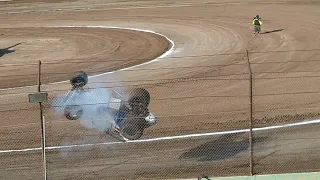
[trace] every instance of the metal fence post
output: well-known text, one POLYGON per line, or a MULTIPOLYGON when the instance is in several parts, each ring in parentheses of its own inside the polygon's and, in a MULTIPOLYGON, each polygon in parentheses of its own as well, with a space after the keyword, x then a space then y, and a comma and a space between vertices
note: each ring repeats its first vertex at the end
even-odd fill
POLYGON ((44 178, 45 180, 47 179, 46 166, 45 146, 45 124, 44 120, 43 111, 42 102, 46 102, 47 100, 48 93, 44 92, 41 92, 40 85, 41 87, 41 80, 40 82, 41 72, 41 61, 39 61, 38 68, 38 91, 35 93, 28 94, 29 102, 30 103, 39 103, 40 116, 41 132, 41 136, 42 154, 43 163, 44 173, 44 178))
MULTIPOLYGON (((43 102, 39 102, 40 113, 41 129, 41 136, 42 152, 43 165, 44 175, 44 179, 46 180, 47 178, 46 168, 46 164, 45 147, 45 140, 44 127, 45 129, 44 124, 45 126, 44 121, 43 112, 42 103, 43 102)), ((41 91, 41 61, 39 61, 38 66, 38 93, 42 92, 41 91)))
POLYGON ((250 127, 249 138, 249 143, 250 161, 250 174, 252 177, 253 173, 253 151, 252 136, 253 112, 253 93, 252 76, 252 72, 250 63, 249 54, 248 50, 246 50, 246 57, 248 66, 249 78, 248 77, 249 83, 249 123, 250 127))

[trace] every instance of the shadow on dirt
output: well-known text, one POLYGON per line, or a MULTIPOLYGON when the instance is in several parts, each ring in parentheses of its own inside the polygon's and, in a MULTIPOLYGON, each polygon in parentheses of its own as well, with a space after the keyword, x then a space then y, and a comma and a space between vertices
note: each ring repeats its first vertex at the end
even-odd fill
POLYGON ((260 33, 261 34, 265 34, 279 32, 285 30, 283 29, 278 29, 276 30, 268 31, 260 33))
POLYGON ((10 50, 10 48, 12 48, 21 44, 23 43, 18 43, 14 45, 6 48, 4 49, 0 49, 0 57, 1 57, 7 54, 15 52, 15 50, 10 50))
MULTIPOLYGON (((179 158, 180 159, 193 159, 195 158, 199 160, 197 161, 215 161, 227 159, 247 150, 248 152, 249 144, 249 139, 241 134, 248 135, 243 133, 239 133, 237 134, 231 134, 223 135, 213 141, 209 142, 208 142, 197 147, 191 149, 187 152, 183 153, 179 158)), ((262 142, 267 140, 269 138, 265 137, 261 137, 257 138, 253 138, 253 142, 256 143, 262 142)))

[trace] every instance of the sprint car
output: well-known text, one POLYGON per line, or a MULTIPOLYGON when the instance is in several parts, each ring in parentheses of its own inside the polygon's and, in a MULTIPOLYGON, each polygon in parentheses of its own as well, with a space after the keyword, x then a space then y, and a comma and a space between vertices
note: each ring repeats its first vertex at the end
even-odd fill
POLYGON ((105 88, 83 89, 88 82, 88 77, 86 73, 82 71, 80 71, 73 74, 70 80, 70 84, 72 85, 72 89, 63 98, 63 115, 69 120, 85 119, 90 125, 96 128, 101 129, 108 134, 121 141, 136 140, 142 136, 145 129, 157 123, 157 117, 149 111, 148 107, 150 102, 150 94, 145 88, 137 88, 128 93, 122 94, 114 90, 110 90, 105 88))

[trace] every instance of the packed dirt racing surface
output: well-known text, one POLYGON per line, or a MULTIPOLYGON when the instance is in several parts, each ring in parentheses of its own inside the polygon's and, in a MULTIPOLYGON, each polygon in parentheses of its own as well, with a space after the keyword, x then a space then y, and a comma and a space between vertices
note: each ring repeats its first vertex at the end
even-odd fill
MULTIPOLYGON (((41 129, 39 104, 29 104, 27 94, 37 92, 38 64, 41 60, 41 91, 48 92, 48 101, 43 104, 43 114, 45 121, 47 175, 48 179, 168 179, 245 175, 250 174, 250 87, 252 87, 253 167, 254 174, 320 171, 320 133, 319 129, 320 107, 320 21, 320 2, 305 0, 260 1, 256 0, 171 0, 132 0, 128 1, 106 0, 13 0, 0 2, 0 158, 0 179, 43 179, 43 165, 41 147, 41 129), (141 139, 123 143, 100 130, 80 121, 73 121, 56 112, 52 106, 58 95, 65 94, 71 89, 70 76, 77 71, 86 71, 90 77, 86 89, 108 88, 124 93, 140 86, 148 90, 151 98, 149 108, 158 118, 157 123, 145 130, 141 139), (254 34, 252 20, 258 13, 263 21, 260 34, 254 34), (250 82, 248 59, 252 74, 252 86, 250 82)), ((98 94, 99 98, 104 99, 107 94, 98 94)))

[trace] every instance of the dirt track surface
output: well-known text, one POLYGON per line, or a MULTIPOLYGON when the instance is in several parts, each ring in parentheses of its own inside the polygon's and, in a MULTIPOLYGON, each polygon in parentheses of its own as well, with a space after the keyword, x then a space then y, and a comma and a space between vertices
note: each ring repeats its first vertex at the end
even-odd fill
MULTIPOLYGON (((149 138, 248 128, 249 107, 247 71, 245 49, 249 50, 254 80, 254 127, 275 125, 305 120, 309 113, 319 113, 319 62, 320 56, 319 25, 319 4, 315 1, 278 1, 274 3, 251 1, 205 1, 158 1, 124 1, 119 3, 96 0, 89 3, 79 1, 70 3, 4 6, 0 6, 0 10, 3 14, 0 20, 2 28, 30 28, 45 26, 81 25, 118 26, 153 30, 165 35, 175 42, 174 51, 167 57, 155 62, 129 70, 101 76, 89 80, 92 84, 104 82, 104 86, 117 87, 123 90, 138 86, 146 87, 152 96, 150 108, 159 118, 159 124, 146 130, 143 138, 149 138), (253 35, 250 22, 255 14, 261 14, 263 22, 262 34, 258 36, 253 35), (301 118, 271 118, 277 115, 304 114, 301 118), (7 12, 20 10, 25 12, 20 14, 7 12), (96 9, 76 10, 87 7, 96 9)), ((178 178, 196 177, 204 174, 210 176, 241 175, 249 173, 248 134, 241 134, 190 138, 166 141, 97 146, 83 148, 52 150, 48 151, 48 176, 52 179, 112 179, 127 178, 131 179, 178 178)), ((319 140, 319 125, 306 125, 254 133, 254 169, 257 174, 305 171, 316 171, 320 169, 319 140)), ((38 106, 27 104, 27 92, 37 91, 35 87, 1 91, 1 150, 40 147, 40 131, 38 106)), ((93 129, 87 129, 78 122, 67 121, 62 117, 55 117, 47 103, 45 113, 47 124, 47 146, 107 142, 113 139, 93 129)), ((3 161, 0 172, 0 179, 41 179, 41 151, 0 154, 3 161)), ((70 88, 67 83, 55 85, 43 85, 42 89, 49 92, 51 102, 57 94, 66 92, 70 88)), ((49 81, 51 76, 45 74, 43 81, 49 81)), ((88 60, 89 52, 82 60, 88 60)))
POLYGON ((37 84, 34 80, 37 76, 38 70, 38 60, 43 64, 41 71, 43 72, 43 77, 51 77, 42 79, 43 84, 67 80, 66 77, 70 77, 72 72, 77 71, 84 71, 91 75, 112 71, 147 62, 159 56, 169 49, 171 45, 164 37, 151 33, 128 30, 110 29, 101 28, 79 27, 26 27, 22 28, 4 28, 0 30, 2 42, 1 43, 2 49, 0 53, 2 64, 16 64, 17 66, 1 66, 1 76, 0 80, 2 83, 0 89, 18 87, 37 84), (23 72, 20 68, 24 68, 23 72))

